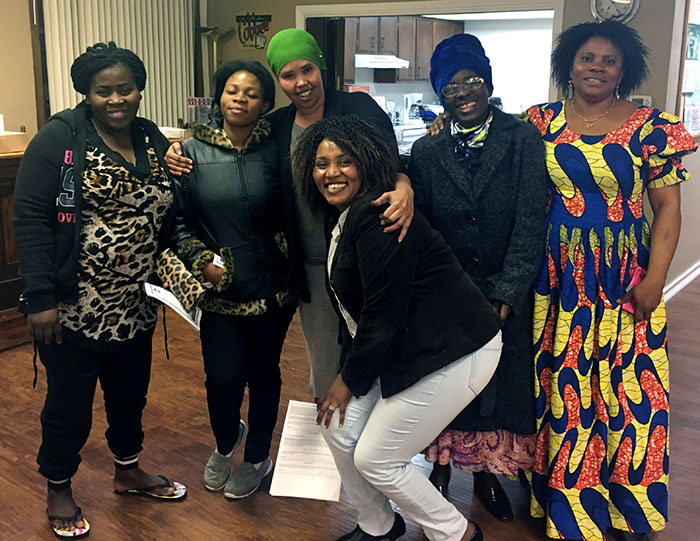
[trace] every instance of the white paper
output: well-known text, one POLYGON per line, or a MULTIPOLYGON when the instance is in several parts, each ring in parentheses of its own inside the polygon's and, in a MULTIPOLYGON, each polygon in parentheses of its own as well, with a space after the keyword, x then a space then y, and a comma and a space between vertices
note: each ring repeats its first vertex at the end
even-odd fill
POLYGON ((290 400, 286 415, 270 491, 271 495, 335 501, 339 501, 340 496, 341 480, 332 455, 321 433, 321 427, 315 423, 317 413, 315 404, 290 400))
POLYGON ((685 60, 683 72, 682 89, 682 93, 692 93, 698 90, 698 73, 700 66, 700 61, 696 60, 685 60))
POLYGON ((189 323, 199 332, 200 329, 201 310, 196 307, 192 310, 187 311, 184 307, 172 292, 158 286, 146 282, 144 284, 144 288, 147 295, 165 304, 171 308, 189 323))

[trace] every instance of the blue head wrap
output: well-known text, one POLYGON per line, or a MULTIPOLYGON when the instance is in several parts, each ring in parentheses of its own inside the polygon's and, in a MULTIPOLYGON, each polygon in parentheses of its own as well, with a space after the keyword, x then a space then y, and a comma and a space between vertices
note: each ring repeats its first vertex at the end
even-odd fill
POLYGON ((432 86, 444 106, 444 101, 441 90, 447 85, 457 72, 463 69, 469 69, 484 78, 490 92, 493 92, 492 73, 489 59, 485 54, 483 47, 478 38, 470 34, 460 33, 445 39, 436 46, 430 61, 431 66, 430 77, 432 86))

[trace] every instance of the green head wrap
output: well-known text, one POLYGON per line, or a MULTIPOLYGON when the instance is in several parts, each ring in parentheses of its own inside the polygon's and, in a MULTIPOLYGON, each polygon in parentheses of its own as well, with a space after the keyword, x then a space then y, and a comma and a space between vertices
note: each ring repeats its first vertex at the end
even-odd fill
POLYGON ((323 54, 318 46, 317 42, 311 34, 303 30, 294 28, 290 28, 281 31, 277 33, 270 39, 267 50, 267 60, 269 65, 275 76, 279 76, 279 73, 286 64, 294 60, 301 59, 308 60, 312 62, 322 70, 326 70, 323 54))

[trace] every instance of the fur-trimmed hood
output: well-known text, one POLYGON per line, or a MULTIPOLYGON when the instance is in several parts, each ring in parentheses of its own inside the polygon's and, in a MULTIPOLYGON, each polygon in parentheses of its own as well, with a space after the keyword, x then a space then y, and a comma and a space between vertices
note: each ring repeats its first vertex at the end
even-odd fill
MULTIPOLYGON (((213 121, 209 124, 201 124, 194 127, 193 132, 193 137, 205 143, 224 148, 230 149, 234 148, 231 141, 223 128, 223 119, 220 118, 213 121)), ((270 136, 271 131, 269 122, 265 118, 260 118, 246 140, 243 147, 244 149, 258 144, 270 136)))

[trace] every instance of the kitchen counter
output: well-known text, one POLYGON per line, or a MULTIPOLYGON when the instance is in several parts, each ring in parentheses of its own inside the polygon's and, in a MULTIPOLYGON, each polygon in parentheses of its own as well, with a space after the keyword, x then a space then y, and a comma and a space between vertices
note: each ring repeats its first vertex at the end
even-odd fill
POLYGON ((0 158, 17 157, 21 157, 29 142, 30 138, 27 133, 17 132, 0 132, 0 158))
POLYGON ((419 120, 408 123, 400 123, 394 125, 394 130, 399 149, 399 153, 403 155, 409 155, 412 144, 421 137, 426 134, 427 129, 425 123, 419 120))

